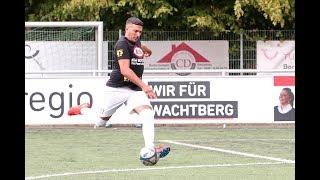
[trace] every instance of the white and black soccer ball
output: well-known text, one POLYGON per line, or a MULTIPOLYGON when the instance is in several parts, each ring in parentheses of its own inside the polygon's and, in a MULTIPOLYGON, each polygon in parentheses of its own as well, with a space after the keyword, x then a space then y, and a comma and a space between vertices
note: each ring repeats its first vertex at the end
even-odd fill
POLYGON ((156 153, 155 149, 151 149, 144 147, 140 150, 140 159, 142 163, 146 166, 151 166, 155 165, 158 161, 159 160, 159 156, 158 153, 156 153))

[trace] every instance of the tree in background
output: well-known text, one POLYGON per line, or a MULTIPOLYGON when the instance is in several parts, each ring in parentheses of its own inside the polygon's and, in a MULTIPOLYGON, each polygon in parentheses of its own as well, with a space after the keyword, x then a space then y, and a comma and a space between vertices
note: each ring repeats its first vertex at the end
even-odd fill
POLYGON ((289 28, 291 29, 295 27, 295 13, 294 9, 295 5, 295 1, 293 0, 236 0, 234 6, 235 14, 237 18, 237 20, 240 20, 242 16, 245 19, 250 19, 254 22, 251 24, 255 24, 255 20, 254 17, 256 16, 263 15, 263 16, 267 21, 267 23, 271 23, 276 27, 280 25, 281 28, 289 28), (250 14, 250 13, 255 10, 255 14, 250 14), (246 11, 247 13, 243 12, 246 11))
POLYGON ((238 32, 243 29, 295 29, 295 14, 294 10, 295 6, 294 0, 222 0, 164 0, 25 0, 25 17, 26 21, 103 21, 107 30, 114 30, 123 29, 124 23, 127 18, 131 16, 136 16, 142 19, 145 23, 145 30, 209 30, 218 33, 227 30, 238 32))

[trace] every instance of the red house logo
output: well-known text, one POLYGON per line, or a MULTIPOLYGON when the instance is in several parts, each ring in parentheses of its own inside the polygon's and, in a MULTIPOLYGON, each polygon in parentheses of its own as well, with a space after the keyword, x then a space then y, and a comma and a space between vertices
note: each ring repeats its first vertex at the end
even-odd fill
MULTIPOLYGON (((172 69, 195 69, 196 65, 196 63, 207 63, 210 61, 201 55, 196 51, 186 44, 187 43, 182 42, 181 44, 177 46, 174 44, 172 44, 172 50, 157 62, 158 63, 170 63, 172 69)), ((180 72, 180 75, 187 75, 186 73, 182 74, 180 72)))

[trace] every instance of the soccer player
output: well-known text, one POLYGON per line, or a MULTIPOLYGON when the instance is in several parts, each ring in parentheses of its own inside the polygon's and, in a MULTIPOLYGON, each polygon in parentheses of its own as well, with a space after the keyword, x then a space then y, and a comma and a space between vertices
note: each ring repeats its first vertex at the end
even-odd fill
MULTIPOLYGON (((150 99, 158 98, 151 87, 142 81, 142 77, 144 69, 144 62, 143 58, 151 55, 152 51, 147 46, 141 45, 140 38, 143 28, 143 23, 138 17, 131 17, 127 19, 125 26, 125 36, 120 37, 115 46, 115 57, 116 63, 104 90, 105 94, 104 103, 100 111, 100 118, 95 122, 95 127, 105 127, 107 122, 115 111, 124 103, 131 111, 131 113, 137 113, 142 123, 142 133, 144 138, 145 146, 150 149, 155 148, 160 158, 165 157, 170 151, 170 147, 162 145, 155 147, 154 142, 154 114, 153 109, 150 103, 150 99)), ((82 104, 72 109, 90 108, 90 105, 86 104, 82 104)))

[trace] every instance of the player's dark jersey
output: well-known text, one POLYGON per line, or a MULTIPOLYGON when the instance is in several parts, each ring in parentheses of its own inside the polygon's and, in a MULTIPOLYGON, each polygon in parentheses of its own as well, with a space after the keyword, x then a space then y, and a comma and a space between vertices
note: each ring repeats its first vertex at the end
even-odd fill
POLYGON ((141 43, 139 39, 137 42, 133 42, 129 41, 126 37, 122 36, 117 42, 115 46, 115 65, 113 70, 110 75, 110 79, 107 81, 106 85, 112 87, 122 87, 126 86, 132 89, 138 91, 142 89, 136 85, 126 78, 121 74, 119 65, 118 60, 121 59, 129 59, 130 61, 130 67, 135 73, 139 78, 142 78, 143 71, 144 69, 143 58, 144 54, 141 48, 141 43))

